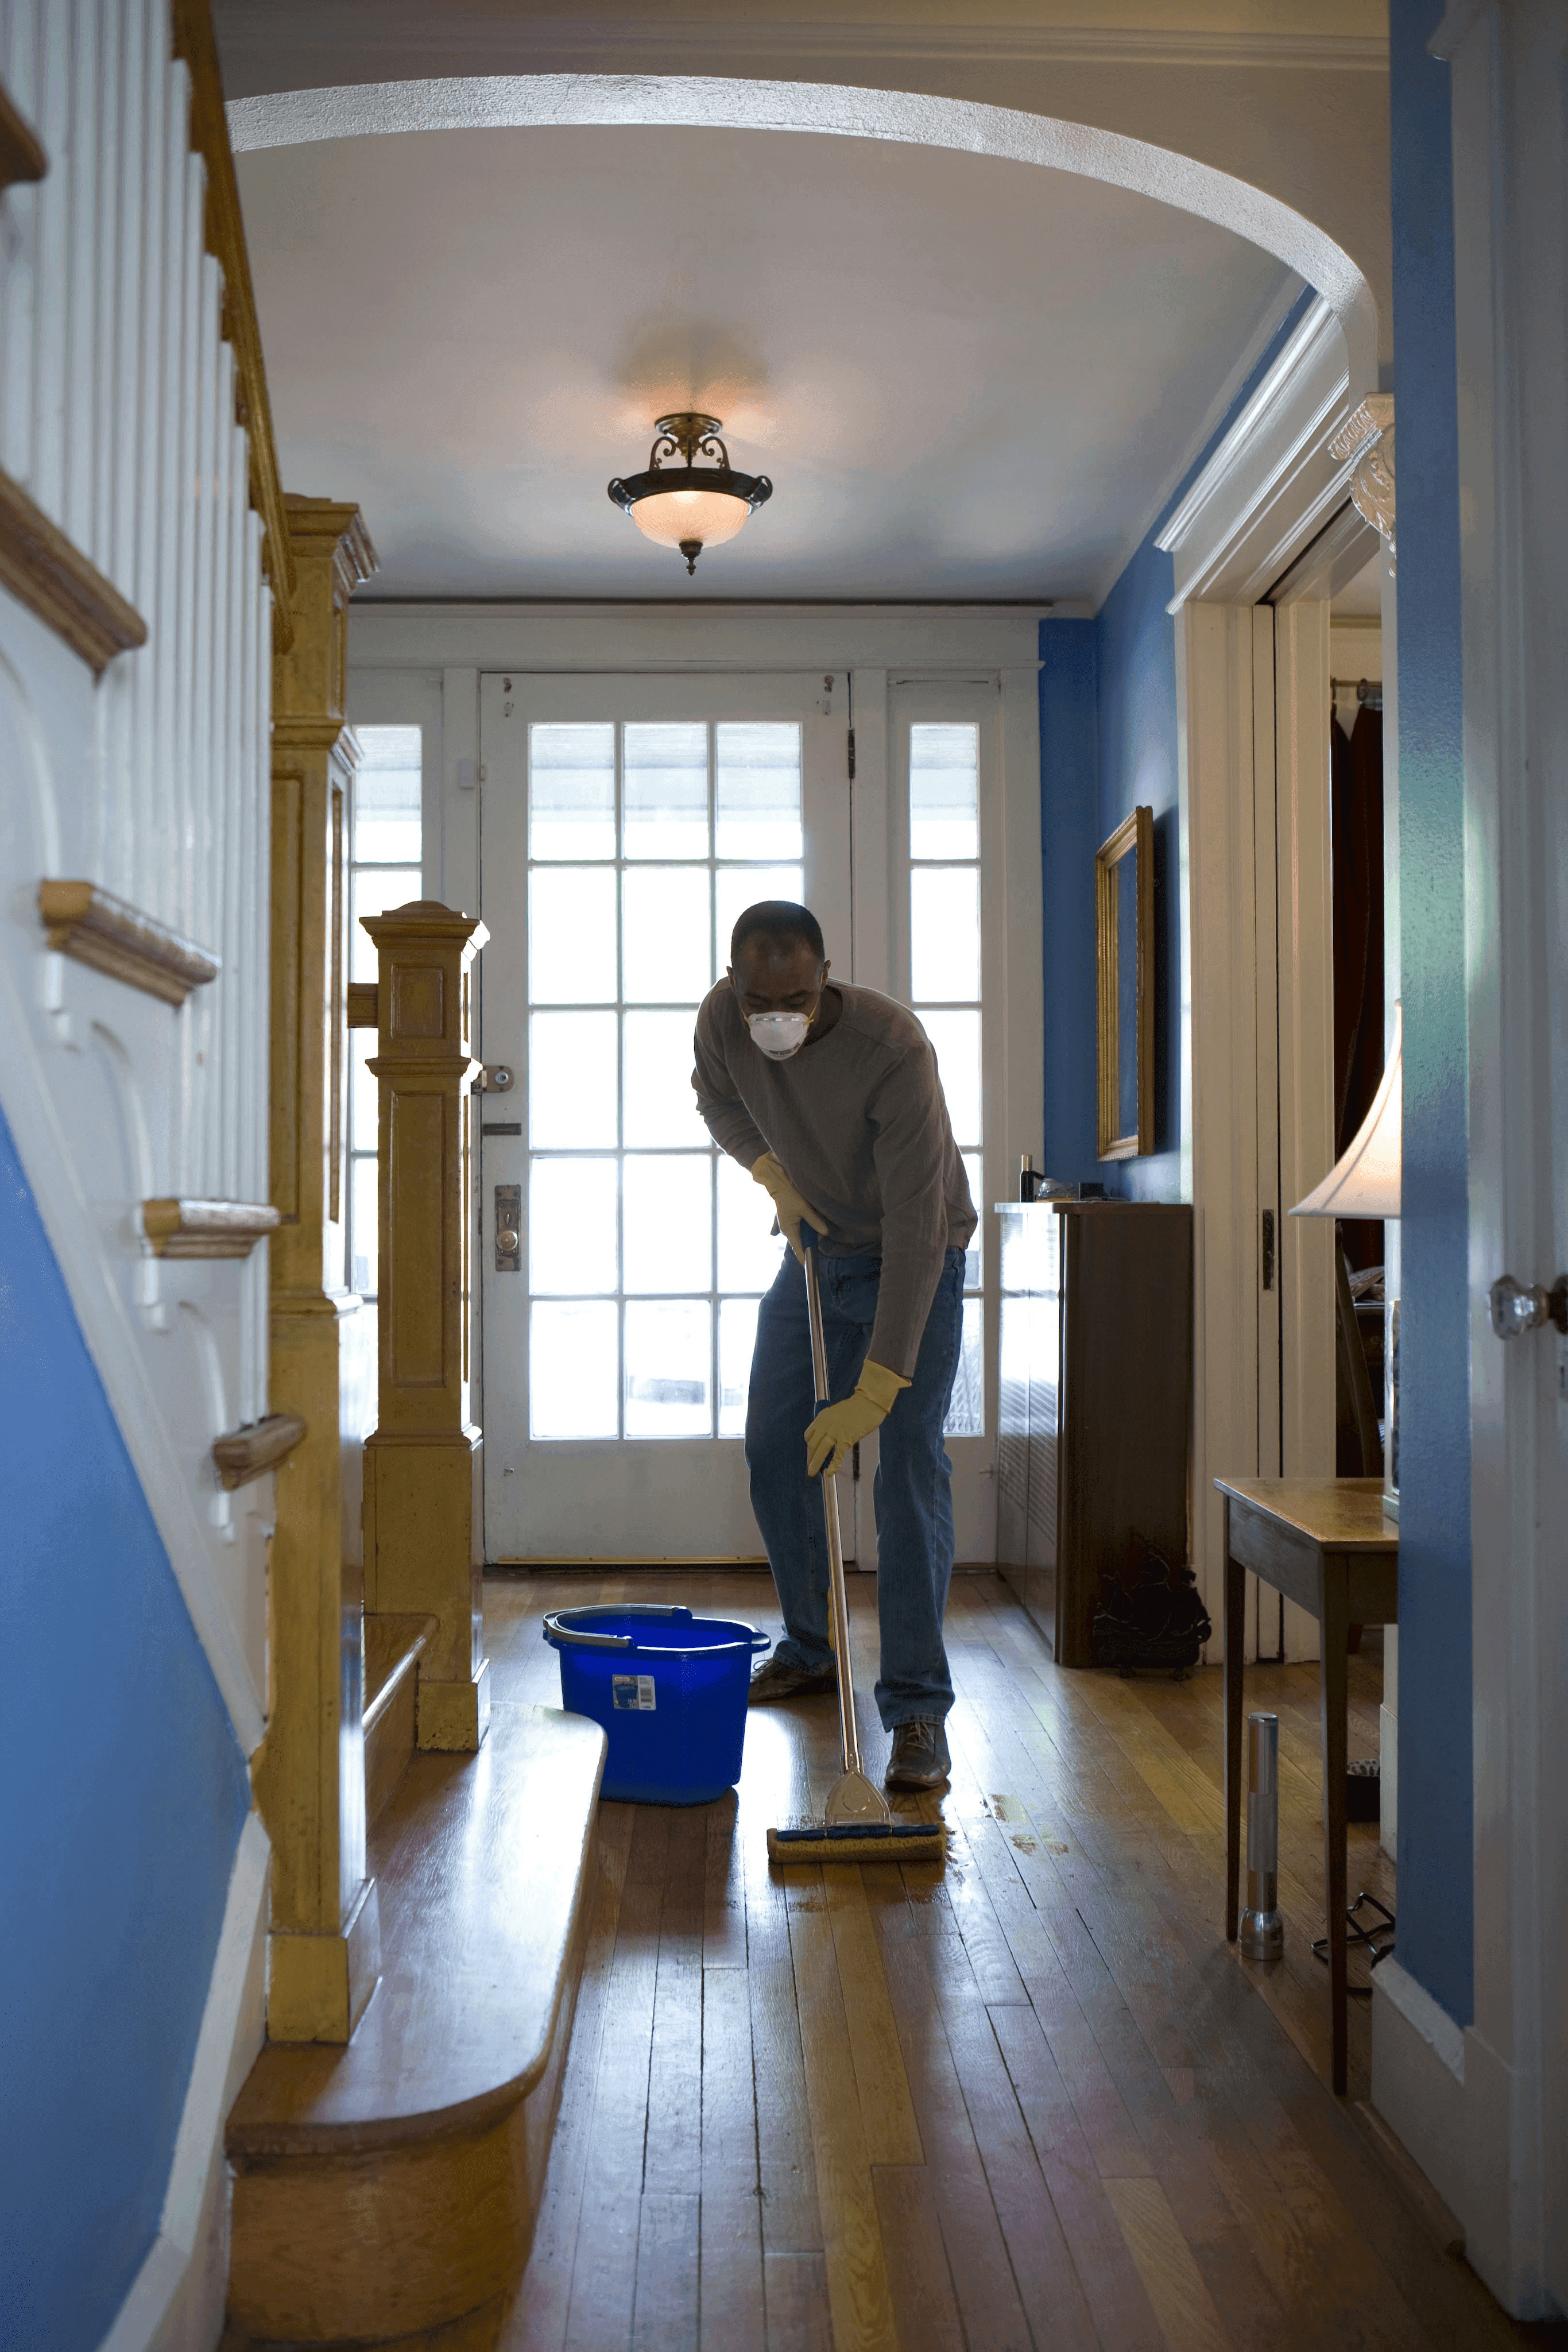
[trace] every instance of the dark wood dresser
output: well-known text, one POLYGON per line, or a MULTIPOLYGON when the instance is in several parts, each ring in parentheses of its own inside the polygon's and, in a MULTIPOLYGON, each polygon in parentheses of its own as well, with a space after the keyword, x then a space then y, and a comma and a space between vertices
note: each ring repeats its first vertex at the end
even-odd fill
POLYGON ((1193 1351, 1193 1225, 1191 1206, 1112 1202, 998 1203, 1002 1235, 998 1566, 1064 1666, 1092 1664, 1091 1630, 1103 1570, 1128 1571, 1138 1538, 1146 1538, 1176 1563, 1188 1559, 1188 1481, 1193 1351))

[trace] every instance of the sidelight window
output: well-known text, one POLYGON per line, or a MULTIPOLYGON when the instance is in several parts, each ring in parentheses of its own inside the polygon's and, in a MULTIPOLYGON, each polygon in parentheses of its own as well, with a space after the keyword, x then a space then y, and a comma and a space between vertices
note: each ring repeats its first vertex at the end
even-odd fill
MULTIPOLYGON (((422 729, 415 725, 364 725, 355 729, 362 757, 353 778, 350 830, 350 910, 349 975, 351 981, 375 981, 378 971, 376 949, 360 920, 423 897, 422 729)), ((378 1086, 367 1065, 377 1054, 376 1030, 350 1030, 348 1286, 368 1300, 376 1297, 378 1282, 378 1086)))

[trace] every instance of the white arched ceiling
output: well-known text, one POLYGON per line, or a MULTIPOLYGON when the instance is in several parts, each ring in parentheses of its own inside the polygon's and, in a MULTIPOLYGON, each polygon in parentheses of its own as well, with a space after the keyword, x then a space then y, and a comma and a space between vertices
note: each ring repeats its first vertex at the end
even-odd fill
POLYGON ((1371 289, 1351 257, 1303 215, 1237 177, 1145 141, 1039 114, 930 95, 809 83, 716 78, 570 75, 462 77, 357 84, 240 99, 227 108, 235 152, 409 131, 563 126, 668 126, 810 132, 980 154, 1071 173, 1145 195, 1225 228, 1270 253, 1323 296, 1343 329, 1352 390, 1369 391, 1377 385, 1377 318, 1371 289))

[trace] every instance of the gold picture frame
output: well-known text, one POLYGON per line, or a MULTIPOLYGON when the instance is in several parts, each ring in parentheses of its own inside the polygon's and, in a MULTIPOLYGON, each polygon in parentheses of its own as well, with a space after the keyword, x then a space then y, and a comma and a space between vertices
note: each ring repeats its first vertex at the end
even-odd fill
POLYGON ((1111 1161, 1150 1153, 1155 1150, 1154 992, 1154 825, 1152 807, 1138 806, 1097 851, 1095 864, 1098 1074, 1098 1157, 1111 1161))

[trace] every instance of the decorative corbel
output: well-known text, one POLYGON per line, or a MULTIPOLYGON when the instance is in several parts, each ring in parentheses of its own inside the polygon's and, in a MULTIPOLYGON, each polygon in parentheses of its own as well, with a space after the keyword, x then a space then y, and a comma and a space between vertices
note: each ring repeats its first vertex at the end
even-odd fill
POLYGON ((1396 570, 1396 481, 1394 396, 1381 394, 1369 395, 1329 440, 1329 453, 1339 461, 1353 461, 1350 481, 1351 497, 1357 511, 1388 543, 1391 572, 1396 570))

